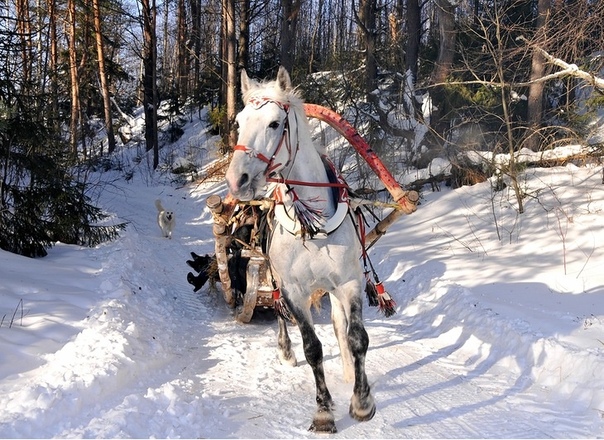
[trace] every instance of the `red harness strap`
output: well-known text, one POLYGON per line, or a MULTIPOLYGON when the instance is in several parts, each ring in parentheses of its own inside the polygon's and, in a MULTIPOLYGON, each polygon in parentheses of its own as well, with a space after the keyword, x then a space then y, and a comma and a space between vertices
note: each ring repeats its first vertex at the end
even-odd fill
POLYGON ((334 164, 327 156, 323 155, 322 157, 324 165, 330 168, 336 181, 322 182, 314 182, 302 181, 277 177, 273 177, 267 178, 267 182, 282 183, 290 185, 294 185, 314 187, 323 187, 340 188, 337 202, 348 201, 348 194, 349 186, 337 171, 334 164))

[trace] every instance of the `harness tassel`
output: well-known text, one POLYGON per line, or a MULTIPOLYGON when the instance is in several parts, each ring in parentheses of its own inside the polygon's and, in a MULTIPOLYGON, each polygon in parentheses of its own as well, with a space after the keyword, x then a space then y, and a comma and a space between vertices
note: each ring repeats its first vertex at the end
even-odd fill
POLYGON ((378 293, 375 285, 373 281, 368 277, 366 272, 366 286, 365 291, 367 296, 368 302, 370 307, 377 307, 379 304, 378 297, 378 293))
POLYGON ((395 314, 396 303, 389 293, 385 289, 384 284, 380 281, 368 255, 365 245, 364 222, 364 218, 360 209, 357 210, 358 218, 358 233, 360 241, 363 247, 362 252, 363 261, 365 266, 366 288, 366 292, 370 306, 378 306, 378 310, 384 314, 386 318, 395 314), (367 268, 367 264, 370 267, 375 283, 369 278, 369 271, 367 268))
POLYGON ((278 287, 273 289, 272 295, 274 302, 274 310, 277 315, 286 320, 292 321, 292 316, 282 296, 281 297, 281 292, 278 287))
POLYGON ((382 282, 378 282, 375 286, 378 295, 377 296, 379 310, 384 313, 385 317, 390 317, 396 313, 395 306, 396 308, 396 303, 394 300, 386 290, 382 282))
POLYGON ((322 216, 320 211, 313 209, 310 205, 299 199, 295 191, 292 191, 293 206, 295 214, 301 224, 302 234, 303 238, 307 234, 311 239, 320 232, 320 228, 322 216))

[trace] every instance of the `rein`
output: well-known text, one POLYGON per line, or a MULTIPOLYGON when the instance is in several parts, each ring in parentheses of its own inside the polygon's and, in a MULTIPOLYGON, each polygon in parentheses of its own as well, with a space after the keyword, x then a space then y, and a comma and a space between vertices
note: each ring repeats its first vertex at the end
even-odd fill
MULTIPOLYGON (((265 175, 270 175, 278 168, 283 164, 279 163, 275 164, 274 161, 276 156, 280 150, 282 145, 287 137, 286 135, 288 130, 284 127, 284 132, 282 137, 274 153, 270 159, 255 150, 251 149, 244 145, 235 145, 233 148, 234 151, 242 151, 251 156, 252 157, 256 158, 267 164, 265 175)), ((289 142, 286 141, 289 152, 290 151, 289 142)), ((288 160, 284 166, 287 166, 289 163, 289 158, 288 160)))
POLYGON ((267 182, 276 183, 282 183, 292 185, 306 186, 313 187, 328 187, 343 188, 347 189, 350 187, 346 184, 337 182, 329 182, 325 183, 317 182, 310 182, 294 180, 281 178, 266 178, 267 182))

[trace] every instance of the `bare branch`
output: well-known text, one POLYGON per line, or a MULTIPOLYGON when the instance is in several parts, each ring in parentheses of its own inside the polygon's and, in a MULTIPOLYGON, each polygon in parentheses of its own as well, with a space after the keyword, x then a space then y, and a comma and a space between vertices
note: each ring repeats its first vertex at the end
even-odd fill
POLYGON ((570 64, 560 59, 553 56, 543 49, 531 43, 524 37, 520 35, 517 39, 526 43, 531 47, 539 52, 546 59, 553 64, 565 70, 558 73, 577 77, 584 80, 589 83, 594 87, 604 92, 604 80, 582 70, 575 64, 570 64))

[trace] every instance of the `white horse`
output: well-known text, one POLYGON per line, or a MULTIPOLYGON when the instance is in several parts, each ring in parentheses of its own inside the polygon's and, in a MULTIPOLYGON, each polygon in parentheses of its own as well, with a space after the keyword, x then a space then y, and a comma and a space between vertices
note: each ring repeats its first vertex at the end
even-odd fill
MULTIPOLYGON (((333 401, 325 382, 322 345, 315 332, 310 308, 312 293, 320 289, 330 293, 332 321, 341 352, 345 381, 355 381, 348 414, 358 421, 368 421, 374 416, 376 408, 365 371, 365 360, 369 339, 362 320, 363 295, 365 284, 364 274, 360 263, 361 247, 353 217, 341 214, 342 199, 339 204, 334 199, 334 186, 342 193, 341 184, 331 184, 321 156, 313 144, 302 101, 292 88, 289 74, 282 66, 275 81, 260 83, 249 78, 244 70, 241 75, 242 94, 245 107, 237 116, 239 135, 232 160, 226 174, 226 180, 231 196, 242 201, 272 197, 276 198, 275 219, 268 249, 268 256, 272 273, 284 300, 301 333, 305 357, 315 376, 317 409, 309 430, 332 433, 337 432, 332 410, 333 401), (335 228, 332 220, 337 217, 339 226, 335 228)), ((295 366, 296 362, 284 319, 279 317, 278 348, 281 361, 295 366)))

